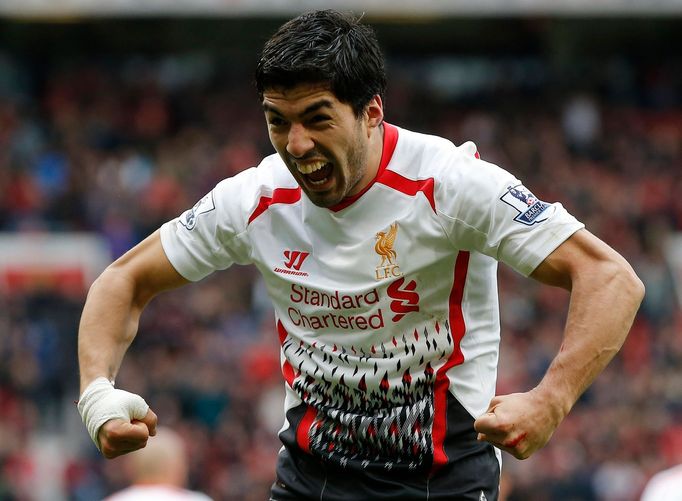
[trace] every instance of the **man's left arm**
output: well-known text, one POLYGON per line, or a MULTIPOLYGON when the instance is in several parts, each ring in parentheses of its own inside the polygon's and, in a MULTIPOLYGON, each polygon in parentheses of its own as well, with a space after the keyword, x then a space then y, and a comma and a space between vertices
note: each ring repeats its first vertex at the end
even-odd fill
POLYGON ((586 230, 579 230, 556 249, 533 271, 531 277, 545 284, 562 287, 570 291, 570 304, 561 348, 540 383, 528 392, 497 396, 492 399, 487 412, 476 420, 475 425, 480 440, 485 440, 520 459, 525 459, 544 446, 580 396, 620 349, 629 331, 644 294, 644 286, 624 258, 606 244, 586 230))

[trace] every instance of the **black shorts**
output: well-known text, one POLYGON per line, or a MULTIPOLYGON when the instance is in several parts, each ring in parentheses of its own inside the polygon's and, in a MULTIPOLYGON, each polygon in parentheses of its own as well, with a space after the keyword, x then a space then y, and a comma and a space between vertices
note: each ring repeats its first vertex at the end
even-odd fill
POLYGON ((337 465, 325 462, 303 452, 286 448, 280 453, 277 466, 277 479, 271 489, 271 501, 308 500, 322 501, 349 500, 357 501, 400 500, 497 501, 499 493, 499 463, 490 444, 480 442, 480 448, 444 466, 434 474, 427 472, 376 473, 341 468, 337 465))

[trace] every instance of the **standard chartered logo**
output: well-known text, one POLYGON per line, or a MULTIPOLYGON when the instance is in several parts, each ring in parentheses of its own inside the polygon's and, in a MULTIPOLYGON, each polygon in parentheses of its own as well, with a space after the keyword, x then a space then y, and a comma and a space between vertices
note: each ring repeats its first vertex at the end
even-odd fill
POLYGON ((352 314, 347 310, 360 310, 371 311, 379 301, 379 291, 375 288, 363 294, 343 294, 338 291, 326 292, 313 289, 297 284, 292 284, 289 298, 294 305, 288 307, 288 316, 294 325, 315 330, 330 328, 349 330, 358 330, 379 329, 384 327, 384 320, 381 308, 372 313, 360 313, 352 314), (313 313, 302 312, 299 305, 313 306, 313 313))
POLYGON ((405 279, 401 277, 390 284, 387 291, 389 296, 394 299, 391 301, 390 308, 395 314, 392 318, 393 322, 399 322, 407 313, 419 311, 419 295, 416 291, 417 283, 413 280, 405 285, 405 279))
MULTIPOLYGON (((356 294, 345 294, 338 291, 322 291, 297 284, 291 284, 289 296, 291 304, 288 308, 287 313, 290 320, 295 326, 314 330, 329 329, 354 330, 382 329, 385 325, 384 310, 379 306, 380 302, 380 293, 377 287, 365 292, 356 294)), ((386 292, 391 301, 390 310, 395 314, 390 318, 394 323, 400 321, 407 313, 419 311, 419 294, 415 291, 417 283, 413 280, 406 284, 405 279, 401 277, 390 284, 386 292)))

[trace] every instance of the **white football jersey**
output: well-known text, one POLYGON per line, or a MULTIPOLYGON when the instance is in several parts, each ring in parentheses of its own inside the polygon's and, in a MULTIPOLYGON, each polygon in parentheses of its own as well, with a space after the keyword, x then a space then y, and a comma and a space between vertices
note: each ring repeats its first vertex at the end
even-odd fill
POLYGON ((471 419, 464 428, 472 430, 473 418, 484 413, 495 391, 500 331, 496 275, 498 260, 527 276, 559 245, 583 226, 559 204, 540 201, 510 173, 478 158, 473 142, 458 148, 443 138, 425 135, 384 124, 384 149, 377 177, 361 194, 331 208, 320 208, 309 201, 277 154, 265 158, 260 165, 225 180, 188 211, 161 227, 162 245, 170 261, 180 274, 193 282, 233 264, 255 264, 263 276, 276 313, 286 391, 287 421, 280 435, 286 445, 348 467, 393 469, 443 466, 457 454, 452 436, 458 414, 447 409, 454 403, 471 419))

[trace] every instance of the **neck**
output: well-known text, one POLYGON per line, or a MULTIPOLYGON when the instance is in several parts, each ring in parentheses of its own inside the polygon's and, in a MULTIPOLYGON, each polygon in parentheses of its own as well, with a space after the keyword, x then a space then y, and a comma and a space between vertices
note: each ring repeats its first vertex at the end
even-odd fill
POLYGON ((372 132, 370 137, 368 149, 369 149, 368 156, 368 172, 372 174, 368 177, 370 181, 374 180, 378 172, 382 158, 384 142, 384 125, 382 124, 372 129, 372 132))

